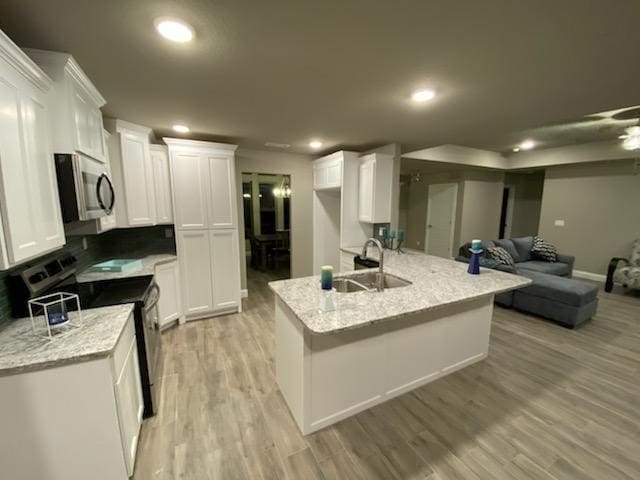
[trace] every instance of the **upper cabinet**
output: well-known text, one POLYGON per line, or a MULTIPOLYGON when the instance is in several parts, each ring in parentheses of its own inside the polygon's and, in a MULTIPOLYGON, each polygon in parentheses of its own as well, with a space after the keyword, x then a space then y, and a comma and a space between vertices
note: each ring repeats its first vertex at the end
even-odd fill
POLYGON ((2 220, 0 227, 0 269, 5 269, 61 247, 65 242, 55 174, 50 131, 51 99, 53 83, 48 76, 0 31, 0 209, 2 220))
POLYGON ((167 147, 163 145, 150 145, 150 154, 152 169, 156 211, 156 224, 173 224, 173 214, 171 188, 168 151, 167 147))
POLYGON ((105 119, 105 126, 111 135, 108 142, 109 154, 114 189, 116 197, 115 208, 117 224, 120 228, 144 226, 156 225, 156 213, 154 179, 153 167, 150 152, 150 145, 151 129, 120 120, 110 119, 105 119))
POLYGON ((53 136, 53 148, 55 153, 71 153, 80 152, 97 160, 105 162, 106 157, 105 146, 103 140, 103 128, 102 115, 100 109, 106 102, 102 96, 71 55, 64 53, 30 49, 24 51, 54 80, 51 129, 53 136))
POLYGON ((234 152, 237 147, 233 145, 166 138, 165 142, 169 144, 176 228, 180 230, 193 229, 226 228, 237 228, 237 220, 234 152))
POLYGON ((313 164, 313 182, 314 190, 336 189, 341 188, 342 184, 343 157, 341 152, 337 152, 314 161, 313 164))
POLYGON ((389 223, 391 219, 393 172, 393 156, 377 153, 361 156, 360 160, 358 190, 358 218, 360 222, 369 223, 389 223))

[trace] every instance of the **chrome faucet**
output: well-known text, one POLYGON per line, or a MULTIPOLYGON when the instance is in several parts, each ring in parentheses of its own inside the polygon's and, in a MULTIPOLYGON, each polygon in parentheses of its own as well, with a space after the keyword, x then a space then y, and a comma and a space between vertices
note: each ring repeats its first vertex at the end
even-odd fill
POLYGON ((366 259, 367 257, 367 248, 370 244, 374 244, 377 247, 379 255, 379 270, 377 282, 377 290, 381 293, 384 289, 384 272, 383 268, 384 262, 384 251, 381 242, 377 239, 373 238, 369 238, 365 243, 362 250, 361 258, 366 259))

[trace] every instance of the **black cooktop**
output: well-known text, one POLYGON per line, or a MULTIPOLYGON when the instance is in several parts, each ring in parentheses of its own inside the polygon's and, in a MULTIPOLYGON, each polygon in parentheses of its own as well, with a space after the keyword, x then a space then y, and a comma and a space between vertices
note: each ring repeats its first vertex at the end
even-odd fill
POLYGON ((93 308, 105 306, 129 303, 144 303, 145 298, 153 280, 153 276, 144 276, 140 277, 136 277, 81 283, 77 283, 74 278, 69 283, 57 285, 55 290, 78 294, 80 298, 82 308, 93 308))

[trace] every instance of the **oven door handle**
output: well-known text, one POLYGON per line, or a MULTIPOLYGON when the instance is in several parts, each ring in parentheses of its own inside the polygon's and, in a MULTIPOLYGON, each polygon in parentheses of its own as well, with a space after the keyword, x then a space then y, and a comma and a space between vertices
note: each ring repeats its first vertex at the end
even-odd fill
POLYGON ((113 208, 115 201, 115 195, 112 183, 106 173, 102 173, 100 176, 96 186, 96 193, 98 201, 100 206, 108 215, 112 213, 113 208), (106 206, 103 199, 101 195, 101 185, 103 181, 106 181, 108 186, 111 193, 111 198, 110 205, 106 206))

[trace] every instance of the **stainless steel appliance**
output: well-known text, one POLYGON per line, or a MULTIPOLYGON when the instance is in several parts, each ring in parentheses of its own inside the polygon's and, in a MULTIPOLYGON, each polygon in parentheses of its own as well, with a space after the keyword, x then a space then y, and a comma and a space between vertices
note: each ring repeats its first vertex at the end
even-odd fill
POLYGON ((79 154, 54 154, 63 222, 67 223, 94 219, 111 214, 115 203, 115 197, 112 183, 104 164, 87 156, 79 154))
POLYGON ((35 297, 57 292, 78 293, 82 309, 130 303, 134 304, 134 319, 142 389, 144 404, 144 417, 153 416, 157 411, 159 398, 156 391, 161 374, 160 368, 161 339, 158 321, 158 303, 160 296, 160 291, 152 276, 145 276, 80 283, 75 279, 76 258, 65 253, 59 256, 32 265, 10 275, 9 284, 12 314, 16 318, 29 317, 27 301, 35 297))

